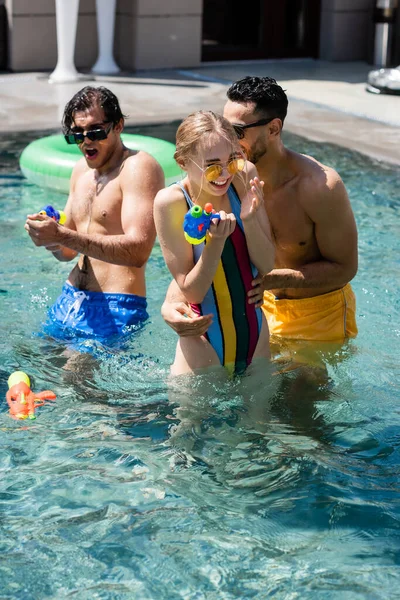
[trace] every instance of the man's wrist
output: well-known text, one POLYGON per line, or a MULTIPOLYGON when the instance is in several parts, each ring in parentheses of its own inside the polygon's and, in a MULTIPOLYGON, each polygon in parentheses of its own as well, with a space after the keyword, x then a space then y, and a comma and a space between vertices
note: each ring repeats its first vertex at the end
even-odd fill
POLYGON ((294 270, 290 269, 274 269, 268 273, 264 274, 262 278, 262 285, 265 290, 274 289, 293 287, 297 287, 300 280, 298 276, 298 272, 294 270))
POLYGON ((77 252, 84 252, 85 248, 81 247, 79 234, 75 231, 64 227, 60 227, 59 230, 58 243, 68 249, 77 252))
POLYGON ((67 243, 69 236, 70 238, 69 234, 71 230, 62 226, 58 227, 57 241, 56 243, 61 245, 59 246, 67 246, 67 243))
POLYGON ((263 290, 268 290, 277 288, 284 287, 282 284, 282 277, 277 274, 276 272, 272 271, 271 272, 263 274, 261 277, 261 284, 260 284, 263 290))
POLYGON ((168 314, 168 307, 171 306, 171 301, 167 300, 164 300, 163 304, 161 305, 160 312, 163 318, 165 314, 168 314))

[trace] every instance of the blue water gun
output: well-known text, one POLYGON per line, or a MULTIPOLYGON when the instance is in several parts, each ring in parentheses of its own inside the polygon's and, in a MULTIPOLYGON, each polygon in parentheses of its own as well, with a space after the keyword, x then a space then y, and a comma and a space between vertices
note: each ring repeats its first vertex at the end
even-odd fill
POLYGON ((63 211, 59 211, 55 209, 50 205, 46 205, 46 206, 42 208, 39 212, 39 214, 46 215, 51 218, 55 220, 58 223, 62 225, 66 222, 66 215, 63 211))
POLYGON ((191 244, 196 245, 204 242, 208 230, 211 224, 211 220, 215 218, 219 219, 220 217, 219 213, 213 212, 213 207, 211 203, 206 203, 204 209, 199 205, 193 205, 185 216, 183 226, 185 239, 191 244))

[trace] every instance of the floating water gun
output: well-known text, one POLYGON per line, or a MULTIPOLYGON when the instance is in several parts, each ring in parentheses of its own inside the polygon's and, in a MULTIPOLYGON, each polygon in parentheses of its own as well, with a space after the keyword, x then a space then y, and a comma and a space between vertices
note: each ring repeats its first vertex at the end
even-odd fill
POLYGON ((46 215, 51 218, 55 220, 58 223, 62 225, 66 222, 66 216, 65 212, 56 210, 50 205, 46 205, 46 206, 42 208, 39 212, 39 214, 46 215))
POLYGON ((9 391, 6 394, 6 398, 10 411, 11 418, 22 420, 27 418, 31 419, 35 419, 35 408, 45 405, 45 400, 55 400, 56 396, 52 391, 48 390, 37 393, 32 392, 30 388, 30 380, 27 374, 21 371, 16 371, 11 374, 8 380, 9 391))
POLYGON ((185 216, 183 225, 185 238, 190 244, 197 245, 201 243, 205 240, 207 232, 211 224, 211 220, 215 218, 219 219, 220 217, 219 213, 213 212, 213 207, 211 203, 207 203, 204 207, 204 211, 200 205, 193 205, 185 216))

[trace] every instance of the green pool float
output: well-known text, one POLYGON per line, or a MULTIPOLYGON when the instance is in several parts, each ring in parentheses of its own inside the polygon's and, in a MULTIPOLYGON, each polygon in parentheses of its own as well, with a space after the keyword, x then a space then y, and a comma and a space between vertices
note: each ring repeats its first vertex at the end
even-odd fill
MULTIPOLYGON (((63 135, 52 135, 41 138, 30 143, 23 151, 20 158, 20 168, 25 177, 31 182, 39 186, 59 191, 65 193, 69 193, 69 181, 73 168, 82 155, 77 145, 67 145, 63 135)), ((169 142, 153 137, 122 133, 121 137, 125 146, 133 150, 142 150, 153 156, 159 163, 163 169, 167 186, 181 177, 181 172, 174 159, 175 146, 169 142)))

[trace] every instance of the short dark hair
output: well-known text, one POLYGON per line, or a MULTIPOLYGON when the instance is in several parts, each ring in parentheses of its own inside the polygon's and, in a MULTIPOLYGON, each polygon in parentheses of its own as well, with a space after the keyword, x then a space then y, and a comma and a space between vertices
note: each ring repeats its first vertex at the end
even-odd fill
POLYGON ((233 102, 244 103, 254 103, 256 111, 261 113, 266 117, 278 117, 283 123, 287 115, 288 99, 284 90, 279 86, 274 78, 268 77, 262 77, 248 76, 233 83, 229 88, 227 92, 228 99, 233 102))
POLYGON ((74 122, 73 114, 77 111, 83 111, 88 110, 96 105, 102 108, 104 112, 106 121, 111 122, 115 124, 125 117, 122 112, 117 98, 114 93, 107 88, 103 87, 96 87, 86 86, 75 94, 65 107, 62 122, 63 133, 66 134, 70 132, 74 122))

